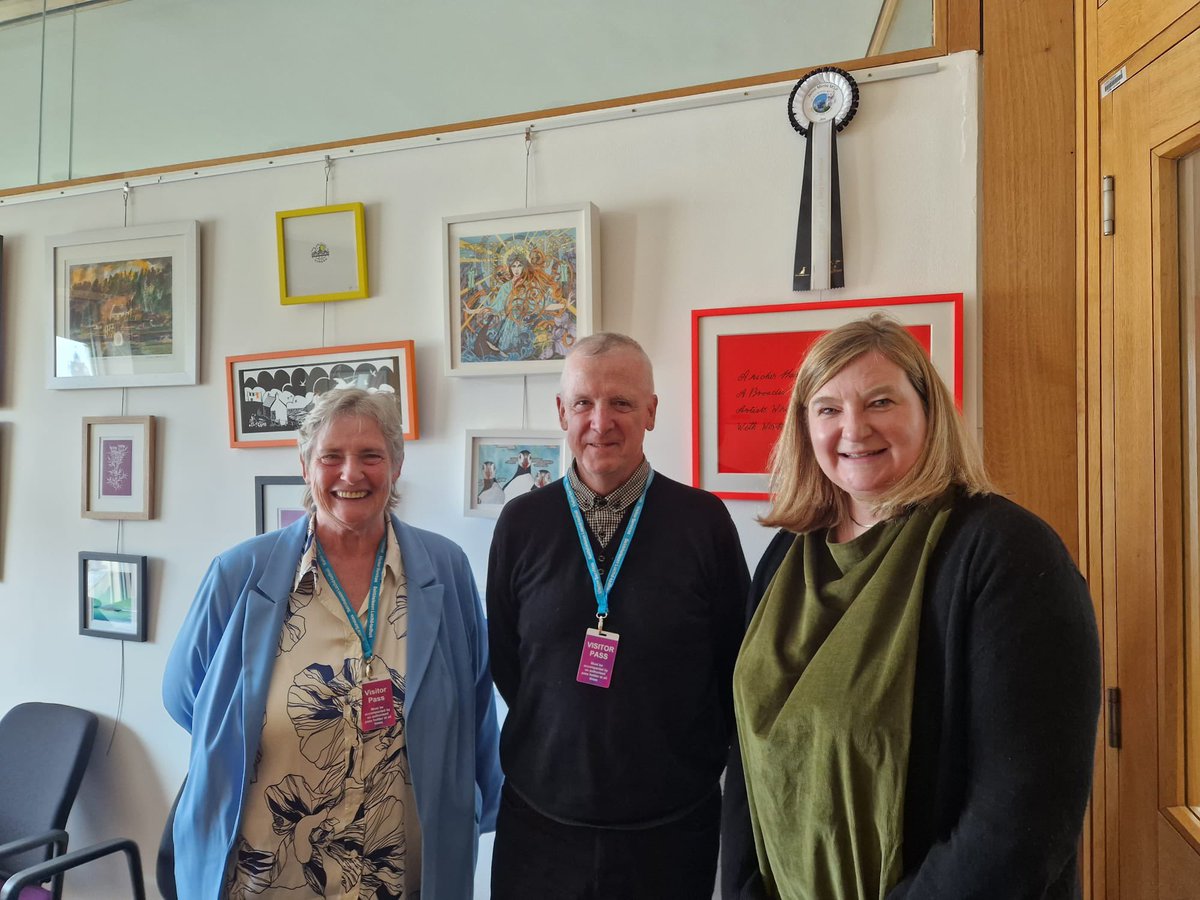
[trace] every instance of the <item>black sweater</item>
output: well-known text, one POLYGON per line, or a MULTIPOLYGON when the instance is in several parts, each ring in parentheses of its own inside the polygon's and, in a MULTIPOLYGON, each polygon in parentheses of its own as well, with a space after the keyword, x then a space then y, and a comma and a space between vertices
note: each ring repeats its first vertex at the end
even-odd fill
MULTIPOLYGON (((1099 648, 1093 609, 1083 580, 1058 536, 1040 518, 995 495, 958 500, 931 561, 924 597, 913 698, 912 729, 904 810, 904 880, 887 895, 892 900, 1066 900, 1079 896, 1077 849, 1090 788, 1100 688, 1099 648)), ((722 898, 728 900, 765 897, 756 862, 738 745, 735 740, 727 777, 722 832, 722 898)), ((752 614, 796 535, 781 531, 766 550, 754 577, 748 615, 752 614)))
MULTIPOLYGON (((638 526, 612 592, 607 628, 620 636, 610 688, 576 683, 585 630, 596 625, 596 602, 561 480, 505 504, 493 538, 488 570, 487 599, 491 662, 496 685, 510 709, 501 735, 501 761, 509 786, 538 811, 562 822, 610 827, 638 827, 681 816, 714 791, 724 766, 733 732, 731 675, 744 628, 744 604, 750 580, 736 530, 724 505, 711 495, 655 473, 638 526)), ((601 569, 606 573, 630 515, 628 511, 607 549, 590 537, 601 569)))

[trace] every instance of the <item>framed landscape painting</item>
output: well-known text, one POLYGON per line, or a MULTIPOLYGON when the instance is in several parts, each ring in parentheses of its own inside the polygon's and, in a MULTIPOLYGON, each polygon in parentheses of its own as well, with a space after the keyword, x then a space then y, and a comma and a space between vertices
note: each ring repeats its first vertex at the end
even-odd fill
POLYGON ((197 380, 199 231, 195 220, 165 224, 107 229, 52 237, 47 240, 47 258, 51 289, 48 388, 90 388, 196 384, 197 380))
POLYGON ((416 440, 419 435, 413 340, 341 346, 232 356, 226 358, 230 437, 230 446, 237 448, 290 446, 296 444, 296 434, 317 396, 327 391, 343 387, 354 387, 391 394, 399 404, 406 440, 416 440))
POLYGON ((768 498, 768 457, 781 431, 797 371, 810 346, 827 331, 879 311, 902 323, 927 350, 934 365, 961 408, 963 372, 962 294, 933 295, 698 310, 692 311, 693 369, 693 484, 726 499, 759 500, 768 498))
POLYGON ((599 292, 599 215, 593 203, 583 203, 444 218, 443 227, 445 298, 444 320, 447 349, 446 371, 451 375, 490 375, 558 373, 566 355, 576 341, 593 333, 598 324, 599 292))
POLYGON ((79 553, 79 634, 89 636, 141 642, 146 640, 147 605, 146 600, 147 556, 83 551, 79 553))

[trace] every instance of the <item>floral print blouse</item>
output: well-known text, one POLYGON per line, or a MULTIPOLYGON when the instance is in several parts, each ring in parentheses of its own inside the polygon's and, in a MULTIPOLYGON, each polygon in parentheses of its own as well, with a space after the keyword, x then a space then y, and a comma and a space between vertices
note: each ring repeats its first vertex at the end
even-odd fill
MULTIPOLYGON (((420 893, 420 833, 406 749, 404 711, 407 652, 407 582, 394 529, 389 525, 371 681, 391 677, 396 724, 365 734, 361 728, 361 686, 365 678, 361 644, 334 592, 319 572, 311 518, 308 537, 297 571, 272 674, 261 743, 251 783, 247 786, 240 827, 227 878, 227 896, 234 900, 277 898, 345 898, 349 900, 418 900, 420 893)), ((365 629, 367 604, 364 596, 359 613, 365 629)))

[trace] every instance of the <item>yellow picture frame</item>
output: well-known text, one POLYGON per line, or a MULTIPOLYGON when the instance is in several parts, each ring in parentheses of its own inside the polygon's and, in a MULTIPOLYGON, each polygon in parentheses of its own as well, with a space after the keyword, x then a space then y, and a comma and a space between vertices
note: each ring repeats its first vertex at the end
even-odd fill
POLYGON ((280 301, 282 305, 361 299, 369 296, 365 232, 365 211, 362 202, 349 203, 276 212, 276 222, 280 301))

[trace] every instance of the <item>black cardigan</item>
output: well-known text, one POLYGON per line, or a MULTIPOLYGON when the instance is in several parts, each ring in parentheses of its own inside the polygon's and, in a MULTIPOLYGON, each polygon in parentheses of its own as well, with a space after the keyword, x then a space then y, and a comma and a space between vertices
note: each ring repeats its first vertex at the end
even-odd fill
MULTIPOLYGON (((887 896, 887 900, 1064 900, 1079 896, 1077 849, 1091 784, 1100 688, 1099 646, 1093 609, 1084 581, 1058 536, 1039 518, 999 496, 958 498, 928 570, 919 638, 904 815, 904 878, 887 896)), ((735 739, 727 775, 722 828, 722 900, 749 900, 766 897, 757 867, 739 749, 735 739)), ((748 612, 751 616, 796 535, 780 531, 765 552, 754 577, 748 612)))
MULTIPOLYGON (((719 499, 656 473, 649 488, 642 516, 613 589, 607 627, 621 636, 610 688, 600 688, 575 681, 586 628, 596 625, 596 602, 561 480, 504 505, 493 537, 486 583, 491 664, 495 685, 510 708, 501 735, 500 756, 508 786, 543 815, 565 823, 630 829, 681 817, 716 791, 734 732, 731 689, 732 671, 741 640, 749 576, 735 526, 719 499)), ((609 546, 603 549, 589 533, 599 566, 606 573, 631 513, 627 511, 609 546)))

